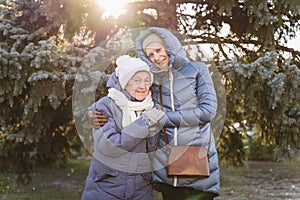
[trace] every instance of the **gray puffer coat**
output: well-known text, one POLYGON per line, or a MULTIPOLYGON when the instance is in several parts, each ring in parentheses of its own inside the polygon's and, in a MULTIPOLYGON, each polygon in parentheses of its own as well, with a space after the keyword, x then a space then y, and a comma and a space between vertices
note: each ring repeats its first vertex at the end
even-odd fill
MULTIPOLYGON (((115 103, 112 99, 106 96, 102 98, 93 105, 95 109, 99 110, 108 117, 108 121, 104 126, 99 129, 93 129, 94 147, 94 152, 87 179, 86 180, 84 191, 81 198, 83 200, 114 200, 118 199, 127 200, 139 200, 143 199, 148 200, 153 200, 152 192, 151 177, 152 167, 151 156, 157 147, 159 136, 158 131, 150 132, 144 119, 140 117, 124 128, 122 126, 122 111, 115 103)), ((120 85, 114 73, 107 84, 109 88, 113 87, 120 90, 120 85)), ((122 92, 129 98, 130 95, 125 91, 122 92)))
MULTIPOLYGON (((153 99, 157 108, 161 108, 160 93, 160 87, 161 85, 163 108, 167 115, 160 121, 165 123, 166 131, 169 144, 174 146, 174 130, 177 126, 178 138, 178 145, 200 145, 209 148, 209 158, 210 176, 207 178, 178 178, 177 187, 190 187, 195 189, 214 193, 219 196, 220 189, 218 157, 215 144, 214 138, 211 134, 210 122, 215 117, 217 108, 217 101, 216 94, 212 80, 207 67, 203 62, 190 62, 178 39, 169 31, 163 28, 152 27, 145 30, 136 40, 136 51, 138 55, 143 61, 147 62, 154 75, 154 82, 151 88, 153 99), (151 62, 144 53, 142 46, 143 41, 150 33, 155 33, 163 39, 167 52, 170 57, 169 72, 162 71, 151 62)), ((166 144, 162 133, 160 134, 159 149, 155 155, 153 162, 154 167, 153 178, 154 183, 165 183, 173 186, 173 178, 167 176, 166 168, 167 158, 166 144)))

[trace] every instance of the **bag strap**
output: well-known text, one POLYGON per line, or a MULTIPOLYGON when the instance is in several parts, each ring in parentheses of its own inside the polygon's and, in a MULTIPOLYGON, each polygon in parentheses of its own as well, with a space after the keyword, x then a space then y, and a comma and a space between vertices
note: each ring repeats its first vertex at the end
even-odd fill
MULTIPOLYGON (((163 111, 163 106, 162 91, 162 85, 159 86, 160 94, 160 100, 161 108, 163 111)), ((164 138, 166 147, 168 147, 168 142, 169 144, 168 139, 166 133, 166 128, 164 128, 164 138)), ((174 176, 173 182, 173 186, 176 187, 177 185, 177 180, 178 182, 177 177, 178 176, 174 176)))
MULTIPOLYGON (((162 91, 162 85, 159 85, 160 101, 161 109, 164 110, 163 107, 162 91)), ((212 131, 210 126, 210 133, 208 147, 207 152, 209 158, 210 147, 211 141, 212 131)), ((164 139, 166 146, 169 142, 166 134, 166 128, 163 128, 163 133, 164 139)))
MULTIPOLYGON (((162 85, 159 85, 160 95, 160 101, 161 109, 164 110, 163 107, 162 91, 162 85)), ((166 145, 169 143, 168 140, 166 133, 166 128, 163 128, 164 138, 166 145)))

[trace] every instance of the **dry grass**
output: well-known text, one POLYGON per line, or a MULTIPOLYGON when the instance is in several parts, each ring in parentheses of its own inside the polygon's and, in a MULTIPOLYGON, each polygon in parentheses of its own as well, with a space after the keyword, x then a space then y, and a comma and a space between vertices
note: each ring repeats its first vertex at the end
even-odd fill
MULTIPOLYGON (((288 162, 284 163, 272 162, 248 162, 246 166, 240 168, 230 167, 221 167, 221 196, 215 199, 218 200, 223 200, 264 199, 277 200, 288 199, 295 200, 300 199, 300 162, 288 162)), ((65 167, 56 169, 39 169, 32 174, 33 179, 31 184, 18 186, 14 184, 11 176, 2 174, 0 176, 0 200, 53 200, 51 199, 60 200, 75 200, 80 198, 88 171, 89 161, 77 160, 71 160, 65 167)), ((161 194, 154 192, 155 200, 161 200, 161 194)))

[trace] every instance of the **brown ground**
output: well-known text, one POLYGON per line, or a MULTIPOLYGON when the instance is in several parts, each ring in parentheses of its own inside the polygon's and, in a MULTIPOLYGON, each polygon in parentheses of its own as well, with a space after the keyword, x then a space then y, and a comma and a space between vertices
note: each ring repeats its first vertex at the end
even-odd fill
MULTIPOLYGON (((228 167, 221 167, 221 196, 215 199, 218 200, 244 200, 251 199, 268 200, 295 200, 300 199, 300 162, 247 162, 246 166, 240 168, 228 167)), ((55 169, 40 169, 32 174, 33 180, 31 184, 18 186, 14 184, 10 175, 0 174, 0 200, 24 200, 22 199, 31 200, 44 200, 55 200, 69 200, 80 199, 80 197, 87 173, 89 162, 87 161, 71 161, 65 168, 55 169)), ((161 200, 161 197, 159 193, 155 192, 155 200, 161 200)))

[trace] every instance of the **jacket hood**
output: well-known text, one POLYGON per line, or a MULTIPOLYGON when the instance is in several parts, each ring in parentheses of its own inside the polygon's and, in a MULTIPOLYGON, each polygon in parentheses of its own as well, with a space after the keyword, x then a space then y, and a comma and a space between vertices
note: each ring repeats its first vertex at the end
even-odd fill
POLYGON ((186 53, 177 37, 172 33, 168 30, 164 28, 155 27, 151 27, 147 29, 136 38, 136 52, 138 56, 150 66, 150 70, 155 73, 160 72, 162 71, 152 63, 148 58, 145 53, 143 49, 143 42, 146 37, 153 33, 157 34, 162 40, 164 43, 167 52, 170 57, 169 68, 179 69, 180 68, 189 61, 187 57, 186 53))
POLYGON ((135 99, 126 91, 128 90, 122 89, 122 88, 116 75, 116 72, 113 72, 110 76, 106 84, 107 88, 114 88, 120 91, 125 94, 126 97, 130 100, 135 101, 135 99))
POLYGON ((120 91, 122 90, 121 86, 115 72, 113 72, 110 76, 106 84, 107 88, 114 88, 120 91))

